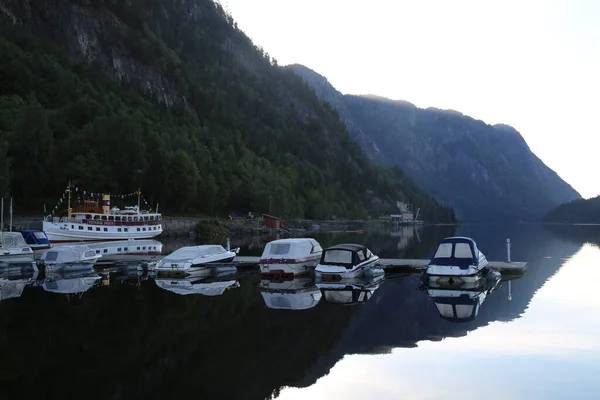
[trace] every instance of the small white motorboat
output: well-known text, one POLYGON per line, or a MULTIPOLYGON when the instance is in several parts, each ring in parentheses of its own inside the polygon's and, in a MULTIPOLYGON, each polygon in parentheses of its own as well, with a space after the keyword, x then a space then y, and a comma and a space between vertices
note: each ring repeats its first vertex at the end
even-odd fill
POLYGON ((320 291, 315 285, 313 281, 310 277, 297 277, 290 280, 261 280, 259 287, 262 296, 266 306, 272 309, 301 310, 305 310, 315 307, 321 299, 322 295, 320 291))
POLYGON ((96 263, 96 261, 102 257, 102 255, 96 253, 94 249, 87 245, 60 245, 45 251, 40 258, 40 262, 47 266, 74 265, 90 266, 96 263))
POLYGON ((367 270, 375 267, 379 257, 371 252, 368 248, 363 245, 357 244, 342 244, 327 248, 323 253, 320 261, 315 270, 315 275, 316 279, 331 280, 352 279, 364 276, 367 270))
POLYGON ((27 245, 24 238, 20 232, 4 232, 0 231, 0 261, 8 264, 23 263, 29 263, 34 261, 34 253, 31 247, 27 245))
POLYGON ((184 272, 194 268, 204 267, 208 264, 224 264, 232 262, 239 252, 239 248, 234 249, 233 251, 227 250, 221 245, 201 245, 199 246, 193 246, 183 247, 175 251, 156 263, 154 269, 158 272, 184 272))
POLYGON ((429 281, 441 280, 450 282, 448 283, 473 281, 479 279, 479 275, 488 264, 486 257, 478 248, 474 240, 467 237, 450 237, 440 241, 436 250, 429 264, 425 274, 429 281))
POLYGON ((313 271, 320 259, 322 254, 322 247, 315 239, 309 238, 292 238, 277 240, 267 243, 260 259, 259 264, 261 274, 293 277, 299 275, 307 274, 313 271))
POLYGON ((325 302, 334 304, 351 305, 364 303, 368 301, 379 287, 379 285, 384 279, 384 275, 376 275, 370 278, 363 278, 346 280, 338 282, 320 282, 315 285, 321 290, 325 302))
POLYGON ((197 278, 165 278, 155 277, 154 280, 157 286, 164 289, 179 295, 183 295, 198 294, 206 296, 221 296, 226 290, 239 287, 240 285, 237 280, 219 281, 211 281, 203 279, 195 280, 197 278))

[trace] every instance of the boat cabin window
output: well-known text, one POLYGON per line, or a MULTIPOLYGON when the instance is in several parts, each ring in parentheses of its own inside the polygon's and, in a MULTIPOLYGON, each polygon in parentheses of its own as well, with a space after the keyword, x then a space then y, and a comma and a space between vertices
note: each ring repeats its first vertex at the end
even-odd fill
POLYGON ((277 244, 272 244, 270 247, 270 254, 277 255, 281 255, 288 254, 290 251, 291 244, 289 243, 275 243, 277 244))
POLYGON ((83 230, 83 226, 80 225, 79 228, 79 230, 83 230))
POLYGON ((144 218, 144 221, 148 221, 149 219, 148 215, 147 217, 146 215, 144 218))
POLYGON ((92 219, 92 216, 91 215, 87 215, 86 214, 85 219, 92 219))
POLYGON ((471 251, 471 248, 468 243, 455 243, 454 256, 456 258, 466 258, 470 259, 474 257, 471 251))
POLYGON ((122 228, 117 228, 117 231, 120 232, 122 231, 122 228))
POLYGON ((121 217, 120 216, 116 216, 115 219, 118 223, 119 222, 121 221, 121 217))
POLYGON ((92 231, 92 227, 88 227, 88 231, 92 231))
POLYGON ((452 250, 453 244, 451 243, 443 243, 441 244, 440 244, 435 254, 434 258, 451 258, 452 256, 452 250))
POLYGON ((138 221, 138 217, 133 217, 133 221, 137 222, 138 221))
POLYGON ((150 216, 150 221, 152 221, 156 218, 154 216, 150 216))
POLYGON ((100 228, 98 227, 97 226, 96 231, 100 231, 100 228))
POLYGON ((100 218, 100 216, 98 215, 94 215, 93 219, 95 220, 99 220, 100 218))
POLYGON ((114 221, 115 219, 115 217, 113 216, 109 216, 108 219, 108 221, 114 221))
POLYGON ((84 257, 91 257, 95 256, 95 252, 93 250, 89 250, 84 253, 84 257))
POLYGON ((334 264, 338 263, 345 264, 352 264, 352 252, 347 250, 329 250, 325 252, 324 261, 327 264, 334 264))
POLYGON ((106 221, 107 221, 107 216, 103 216, 102 215, 101 220, 106 221))
POLYGON ((53 262, 57 261, 58 257, 58 252, 51 251, 46 253, 45 261, 48 262, 53 262))
POLYGON ((363 251, 358 251, 357 253, 359 261, 361 261, 361 262, 365 260, 365 256, 363 251))
POLYGON ((128 217, 127 219, 130 223, 131 221, 132 223, 133 219, 132 217, 128 217))

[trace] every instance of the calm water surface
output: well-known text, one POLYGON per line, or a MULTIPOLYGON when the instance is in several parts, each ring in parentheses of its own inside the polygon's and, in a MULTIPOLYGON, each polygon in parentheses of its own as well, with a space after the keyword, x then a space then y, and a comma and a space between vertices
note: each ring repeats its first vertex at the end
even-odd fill
MULTIPOLYGON (((444 292, 421 289, 419 277, 395 275, 386 280, 355 287, 353 291, 316 287, 312 281, 300 278, 292 282, 267 282, 249 270, 221 281, 205 280, 153 279, 134 269, 114 269, 88 277, 72 273, 43 277, 2 273, 0 310, 1 398, 93 398, 130 399, 134 398, 303 399, 307 398, 380 399, 490 398, 495 399, 599 399, 600 388, 600 297, 595 287, 600 280, 600 227, 546 227, 523 225, 508 227, 468 225, 457 228, 449 227, 375 231, 362 234, 315 234, 323 246, 344 242, 363 242, 381 257, 429 258, 438 240, 455 233, 473 237, 490 260, 506 259, 505 238, 512 238, 512 259, 529 263, 526 277, 501 283, 490 292, 465 291, 464 295, 478 304, 477 312, 463 312, 452 320, 444 311, 444 292), (355 300, 353 305, 337 304, 355 300)), ((231 243, 242 246, 242 254, 260 254, 265 240, 254 238, 231 243)), ((163 251, 170 252, 187 241, 165 241, 163 251)))

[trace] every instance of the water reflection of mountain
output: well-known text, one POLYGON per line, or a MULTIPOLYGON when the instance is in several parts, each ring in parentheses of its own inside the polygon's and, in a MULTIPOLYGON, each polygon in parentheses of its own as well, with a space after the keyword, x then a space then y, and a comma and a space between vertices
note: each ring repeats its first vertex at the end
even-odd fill
MULTIPOLYGON (((275 310, 267 308, 258 287, 260 281, 257 276, 243 279, 240 287, 221 296, 178 296, 160 288, 150 280, 142 282, 138 286, 118 285, 94 287, 80 299, 65 301, 64 297, 46 293, 39 288, 26 288, 20 298, 0 303, 0 364, 3 395, 8 398, 21 398, 25 387, 31 398, 86 393, 86 397, 119 399, 142 398, 176 398, 187 397, 235 399, 263 399, 277 394, 282 386, 308 386, 329 371, 345 354, 386 352, 395 347, 414 347, 419 340, 437 340, 450 336, 459 336, 493 321, 514 319, 523 313, 533 295, 560 266, 560 259, 577 251, 578 244, 563 241, 550 233, 525 227, 515 232, 464 226, 461 233, 473 235, 486 254, 504 254, 504 237, 512 237, 514 258, 531 261, 528 277, 512 282, 513 301, 507 301, 506 285, 487 297, 474 321, 457 324, 443 320, 426 292, 417 290, 418 277, 382 283, 369 300, 360 306, 346 307, 321 301, 314 307, 301 311, 275 310), (68 376, 69 394, 65 393, 65 376, 68 376)), ((426 233, 426 226, 412 241, 422 249, 397 249, 397 238, 383 243, 380 252, 403 252, 408 257, 424 257, 443 233, 426 233)), ((380 240, 378 235, 365 235, 371 240, 380 240)))
POLYGON ((498 260, 505 251, 504 238, 511 237, 515 251, 520 260, 529 261, 528 273, 525 277, 511 282, 512 300, 508 300, 508 286, 506 282, 487 297, 476 318, 459 324, 453 323, 441 318, 435 305, 430 299, 426 292, 416 290, 419 284, 418 277, 412 277, 396 282, 389 282, 379 288, 373 299, 352 318, 348 327, 343 333, 342 338, 327 355, 321 358, 307 375, 296 384, 302 387, 312 385, 317 379, 326 374, 345 354, 378 354, 399 347, 416 347, 419 341, 428 340, 436 341, 448 337, 461 337, 471 331, 495 321, 510 321, 522 315, 527 308, 533 296, 561 266, 565 257, 571 257, 581 246, 560 239, 537 226, 523 225, 516 229, 496 227, 492 230, 485 226, 464 226, 458 234, 477 238, 478 246, 492 255, 491 259, 498 260))

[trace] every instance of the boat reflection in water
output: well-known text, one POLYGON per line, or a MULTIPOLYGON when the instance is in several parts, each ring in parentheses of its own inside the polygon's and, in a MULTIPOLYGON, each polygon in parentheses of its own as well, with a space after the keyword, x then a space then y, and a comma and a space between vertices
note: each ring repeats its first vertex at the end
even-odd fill
POLYGON ((95 273, 92 267, 88 269, 81 269, 73 271, 65 270, 57 271, 47 270, 45 278, 41 285, 45 291, 60 294, 77 294, 81 296, 85 292, 97 284, 100 280, 101 276, 95 273))
POLYGON ((163 244, 159 241, 150 239, 138 240, 127 240, 107 242, 102 242, 88 243, 87 245, 93 249, 97 254, 102 256, 98 263, 99 264, 119 262, 147 262, 156 261, 162 253, 163 244))
POLYGON ((12 298, 17 298, 21 296, 25 287, 32 284, 38 278, 38 270, 31 267, 15 266, 3 265, 5 266, 0 266, 0 301, 12 298))
POLYGON ((457 284, 443 284, 434 282, 430 282, 427 286, 422 288, 427 290, 428 294, 434 303, 440 316, 441 317, 451 322, 465 322, 474 320, 477 316, 481 306, 489 294, 498 287, 500 279, 489 279, 478 282, 457 284))
POLYGON ((329 282, 325 281, 318 282, 316 286, 321 290, 325 302, 329 303, 347 305, 363 304, 369 300, 377 289, 384 279, 384 275, 375 275, 377 276, 329 282))
POLYGON ((268 308, 275 309, 298 310, 305 310, 315 307, 321 299, 322 295, 320 291, 315 285, 311 277, 298 277, 288 280, 271 280, 265 279, 261 280, 259 287, 263 300, 268 308))
POLYGON ((226 290, 236 288, 240 286, 239 282, 235 279, 224 280, 212 277, 210 269, 206 268, 184 277, 180 275, 171 276, 168 274, 161 274, 154 277, 154 281, 158 287, 179 295, 183 295, 198 294, 206 296, 221 296, 226 290))

